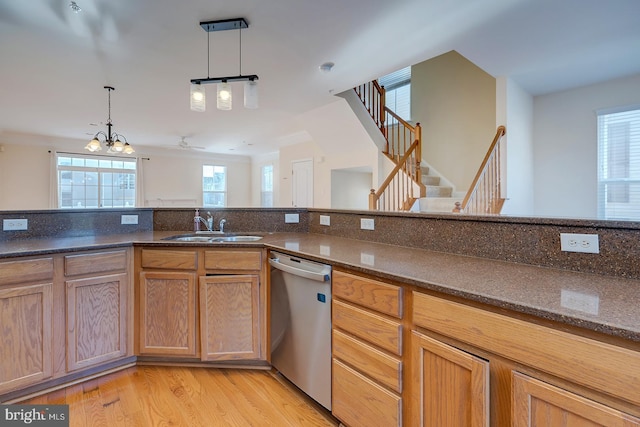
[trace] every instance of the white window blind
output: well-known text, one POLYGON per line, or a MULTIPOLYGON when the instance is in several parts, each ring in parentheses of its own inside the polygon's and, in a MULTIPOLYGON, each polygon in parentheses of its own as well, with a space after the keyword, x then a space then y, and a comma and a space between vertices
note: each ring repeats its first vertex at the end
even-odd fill
POLYGON ((598 136, 598 215, 600 219, 634 220, 640 220, 640 106, 635 106, 598 112, 597 126, 598 136))
POLYGON ((397 114, 403 119, 407 121, 411 120, 411 68, 410 66, 378 78, 379 84, 385 88, 386 92, 385 105, 397 114))

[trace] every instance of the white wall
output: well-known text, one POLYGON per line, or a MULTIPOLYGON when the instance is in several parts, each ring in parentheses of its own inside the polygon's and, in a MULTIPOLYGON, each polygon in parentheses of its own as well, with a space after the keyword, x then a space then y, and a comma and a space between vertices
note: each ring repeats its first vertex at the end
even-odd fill
POLYGON ((502 140, 501 150, 506 161, 502 165, 505 169, 503 173, 505 187, 503 193, 506 199, 501 213, 505 215, 522 216, 531 216, 534 212, 534 189, 535 185, 533 173, 534 166, 532 130, 533 126, 533 97, 511 80, 506 78, 497 78, 496 83, 496 126, 505 125, 506 133, 502 140))
MULTIPOLYGON (((143 183, 145 206, 187 206, 202 205, 202 164, 213 164, 227 166, 228 180, 228 206, 240 207, 251 206, 251 158, 243 156, 209 155, 199 152, 183 152, 179 150, 146 150, 138 147, 135 156, 148 158, 143 165, 143 183)), ((0 210, 16 210, 49 209, 50 187, 50 151, 60 151, 72 153, 86 154, 83 148, 87 141, 61 139, 48 136, 4 133, 0 137, 0 146, 4 147, 4 151, 0 151, 0 210)))
POLYGON ((369 172, 363 172, 347 170, 333 170, 331 173, 331 209, 368 210, 368 197, 372 184, 372 174, 369 172))
POLYGON ((534 146, 534 176, 536 184, 534 194, 535 215, 550 217, 597 218, 597 128, 596 111, 599 109, 640 103, 640 75, 628 77, 566 91, 535 97, 533 130, 534 146))

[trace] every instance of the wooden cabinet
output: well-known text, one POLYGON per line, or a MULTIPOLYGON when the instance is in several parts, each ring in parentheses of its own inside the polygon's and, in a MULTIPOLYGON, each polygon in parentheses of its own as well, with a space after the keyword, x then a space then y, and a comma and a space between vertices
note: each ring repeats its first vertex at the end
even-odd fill
POLYGON ((139 340, 140 354, 183 356, 196 356, 196 273, 184 272, 162 272, 141 272, 140 277, 140 323, 139 340))
POLYGON ((266 323, 260 301, 265 301, 260 285, 264 273, 262 249, 246 248, 209 249, 204 247, 187 249, 139 248, 139 280, 138 347, 140 355, 197 358, 206 361, 256 360, 263 357, 263 340, 266 323))
POLYGON ((53 365, 53 317, 52 313, 53 299, 53 258, 47 258, 1 262, 0 264, 0 393, 22 388, 46 380, 52 376, 53 365))
POLYGON ((410 410, 413 425, 487 425, 487 376, 492 379, 489 408, 492 426, 510 425, 517 426, 637 426, 640 401, 640 353, 627 348, 525 320, 414 291, 411 313, 415 329, 412 335, 412 371, 409 376, 418 383, 412 391, 413 399, 410 410), (436 386, 449 402, 443 402, 439 396, 430 397, 431 386, 436 386), (468 414, 469 420, 448 422, 461 414, 468 414))
POLYGON ((332 413, 347 426, 401 426, 403 422, 403 385, 402 376, 403 361, 402 287, 346 272, 334 270, 332 286, 333 301, 332 312, 332 413))
POLYGON ((412 365, 415 369, 411 379, 413 383, 412 394, 412 420, 411 425, 461 427, 489 427, 489 362, 414 331, 411 340, 412 365))
POLYGON ((635 427, 640 426, 640 419, 560 388, 520 373, 513 372, 513 427, 527 427, 542 426, 565 427, 575 426, 588 427, 608 426, 635 427))
POLYGON ((199 282, 200 290, 200 308, 201 358, 206 361, 221 360, 257 359, 260 353, 259 340, 260 335, 258 310, 259 290, 259 275, 220 275, 201 277, 199 282))
POLYGON ((96 252, 68 255, 64 256, 66 303, 66 363, 68 372, 94 366, 126 356, 128 351, 129 273, 129 250, 120 250, 96 252))

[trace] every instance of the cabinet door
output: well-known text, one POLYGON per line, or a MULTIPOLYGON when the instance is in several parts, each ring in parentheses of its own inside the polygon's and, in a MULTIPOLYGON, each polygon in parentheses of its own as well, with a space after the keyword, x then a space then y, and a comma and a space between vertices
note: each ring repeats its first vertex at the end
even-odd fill
POLYGON ((413 362, 411 367, 414 371, 410 377, 413 384, 411 409, 413 420, 412 425, 439 427, 477 427, 489 425, 489 363, 484 360, 414 331, 411 340, 413 362))
POLYGON ((258 311, 259 289, 259 279, 257 275, 224 275, 220 276, 204 276, 200 278, 200 308, 201 356, 202 360, 221 360, 254 359, 258 358, 260 354, 259 343, 259 315, 258 311))
POLYGON ((196 356, 196 278, 195 273, 178 272, 141 272, 140 277, 140 294, 139 345, 141 354, 167 355, 178 356, 196 356))
POLYGON ((0 392, 5 392, 39 382, 52 376, 52 344, 53 340, 52 331, 52 283, 0 289, 0 392))
POLYGON ((96 365, 126 355, 127 329, 127 274, 122 273, 110 275, 66 281, 67 349, 67 370, 71 371, 96 365))
POLYGON ((624 427, 640 426, 640 419, 543 382, 519 373, 513 372, 513 416, 512 427, 541 427, 545 426, 562 427, 578 426, 582 427, 599 426, 624 427))

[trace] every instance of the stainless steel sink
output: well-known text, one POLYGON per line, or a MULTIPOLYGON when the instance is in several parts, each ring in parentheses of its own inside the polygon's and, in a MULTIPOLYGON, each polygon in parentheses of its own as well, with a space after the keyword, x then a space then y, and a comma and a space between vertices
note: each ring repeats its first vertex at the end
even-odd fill
POLYGON ((164 240, 171 240, 187 242, 219 243, 230 242, 251 242, 260 240, 264 237, 253 235, 231 235, 223 236, 217 235, 213 236, 209 235, 179 235, 165 238, 164 240))
POLYGON ((235 235, 237 236, 214 237, 209 239, 212 242, 251 242, 261 240, 263 236, 247 235, 235 235))

